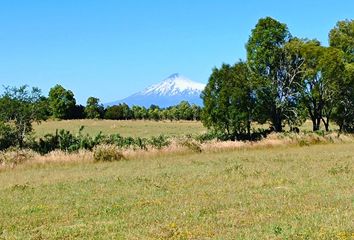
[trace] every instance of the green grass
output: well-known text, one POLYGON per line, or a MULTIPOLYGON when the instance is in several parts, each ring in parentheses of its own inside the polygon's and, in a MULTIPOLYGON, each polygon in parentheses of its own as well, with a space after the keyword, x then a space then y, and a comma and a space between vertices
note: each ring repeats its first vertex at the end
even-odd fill
POLYGON ((195 154, 183 154, 108 163, 56 163, 41 165, 24 165, 0 172, 0 239, 354 239, 354 193, 353 184, 354 147, 352 143, 316 145, 305 147, 280 147, 264 149, 254 149, 195 154))
MULTIPOLYGON (((48 133, 55 133, 56 129, 66 129, 76 134, 82 125, 85 127, 83 132, 91 135, 95 135, 101 132, 104 134, 114 134, 118 133, 125 137, 150 137, 162 134, 169 136, 182 136, 188 134, 200 134, 207 131, 201 122, 197 121, 151 121, 147 120, 147 121, 140 120, 134 121, 130 120, 126 121, 104 120, 92 120, 87 119, 83 120, 69 120, 55 121, 51 120, 42 122, 39 124, 34 124, 35 136, 41 137, 48 133)), ((312 123, 308 119, 300 128, 301 131, 312 131, 312 123)), ((265 129, 269 128, 269 124, 259 124, 255 123, 251 126, 256 129, 261 128, 265 129)), ((336 130, 338 127, 332 124, 331 129, 336 130)), ((287 126, 284 130, 288 130, 287 126)))
POLYGON ((188 134, 198 134, 206 131, 201 122, 191 121, 172 121, 174 122, 166 121, 144 121, 140 120, 134 121, 125 121, 103 120, 89 120, 80 120, 46 121, 38 125, 34 124, 34 129, 36 133, 36 136, 41 137, 48 133, 55 133, 55 129, 65 129, 73 132, 77 132, 81 126, 85 126, 84 133, 87 133, 91 135, 95 135, 101 132, 105 134, 113 134, 118 133, 126 137, 130 136, 135 137, 147 137, 156 136, 162 134, 170 136, 176 136, 188 134))

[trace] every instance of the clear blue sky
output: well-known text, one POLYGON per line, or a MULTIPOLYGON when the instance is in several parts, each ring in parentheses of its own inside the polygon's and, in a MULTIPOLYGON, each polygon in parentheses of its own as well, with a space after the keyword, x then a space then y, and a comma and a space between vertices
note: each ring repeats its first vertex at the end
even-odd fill
POLYGON ((206 83, 213 67, 220 66, 222 62, 233 63, 246 55, 244 46, 251 32, 259 18, 269 16, 287 24, 293 35, 304 38, 316 38, 326 45, 329 31, 340 20, 354 18, 354 0, 300 0, 296 1, 266 0, 249 0, 245 1, 225 0, 74 0, 0 0, 0 85, 20 86, 26 84, 41 88, 46 96, 50 88, 58 83, 73 91, 78 102, 84 104, 89 96, 99 97, 102 102, 108 102, 125 97, 163 79, 173 73, 178 72, 193 80, 206 83))

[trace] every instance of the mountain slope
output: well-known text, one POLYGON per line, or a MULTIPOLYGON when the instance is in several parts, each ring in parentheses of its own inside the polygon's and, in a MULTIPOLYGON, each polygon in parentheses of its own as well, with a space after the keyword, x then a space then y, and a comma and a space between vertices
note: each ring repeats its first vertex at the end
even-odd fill
POLYGON ((149 107, 152 103, 161 107, 168 107, 179 103, 184 100, 192 104, 202 105, 202 100, 200 97, 201 92, 205 89, 205 84, 194 82, 185 77, 178 74, 174 74, 169 77, 163 81, 159 83, 146 88, 142 91, 134 94, 124 99, 106 104, 109 106, 115 105, 124 102, 130 106, 135 105, 149 107))

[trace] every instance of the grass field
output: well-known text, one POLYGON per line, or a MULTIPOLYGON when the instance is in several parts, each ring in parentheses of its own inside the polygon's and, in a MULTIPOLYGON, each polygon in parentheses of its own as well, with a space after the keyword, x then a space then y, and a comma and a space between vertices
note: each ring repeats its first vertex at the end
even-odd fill
MULTIPOLYGON (((130 120, 125 121, 107 120, 93 120, 86 119, 82 120, 69 120, 55 121, 51 120, 42 122, 33 126, 37 137, 41 137, 48 133, 55 133, 56 129, 65 129, 75 133, 77 133, 81 126, 85 127, 83 132, 91 135, 95 135, 101 132, 105 134, 113 134, 118 133, 125 137, 131 136, 132 137, 146 137, 157 136, 161 134, 169 136, 180 136, 188 134, 198 134, 208 131, 201 122, 195 121, 150 121, 138 120, 134 121, 130 120)), ((308 119, 300 128, 301 131, 312 131, 312 123, 308 119)), ((258 124, 253 124, 252 127, 256 129, 261 128, 267 129, 270 125, 266 124, 262 125, 258 124)), ((333 130, 337 130, 337 126, 332 123, 331 128, 333 130)), ((288 130, 287 126, 284 130, 288 130)))
POLYGON ((354 147, 352 143, 300 146, 254 149, 245 149, 196 154, 190 153, 182 153, 175 156, 163 156, 108 163, 94 163, 87 161, 72 163, 55 163, 40 165, 23 165, 13 169, 0 171, 0 239, 354 239, 354 186, 354 147))
POLYGON ((81 126, 85 126, 84 130, 83 132, 91 135, 95 135, 101 132, 105 134, 113 134, 118 133, 125 137, 146 137, 157 136, 161 134, 172 136, 178 136, 188 134, 198 134, 206 131, 201 122, 191 121, 180 121, 176 122, 164 121, 145 121, 141 120, 133 121, 95 120, 84 119, 86 120, 74 120, 52 121, 47 121, 33 125, 37 136, 41 137, 48 133, 55 133, 55 129, 64 129, 77 133, 81 126))
POLYGON ((123 136, 128 137, 128 136, 135 137, 147 137, 156 136, 162 134, 170 136, 174 135, 177 136, 188 134, 198 134, 206 131, 201 122, 191 121, 176 121, 172 122, 168 121, 142 121, 144 120, 131 121, 98 120, 89 120, 79 120, 47 121, 34 125, 36 136, 41 137, 48 133, 55 133, 55 129, 64 129, 69 130, 72 132, 77 132, 81 126, 85 126, 84 130, 83 132, 91 135, 95 135, 101 132, 105 134, 113 134, 118 133, 123 136))

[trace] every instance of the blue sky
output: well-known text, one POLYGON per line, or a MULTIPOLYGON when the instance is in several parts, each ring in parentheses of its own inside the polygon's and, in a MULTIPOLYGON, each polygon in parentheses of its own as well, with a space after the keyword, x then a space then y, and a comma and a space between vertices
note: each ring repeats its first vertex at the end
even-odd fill
POLYGON ((213 67, 226 63, 232 63, 245 58, 245 45, 252 29, 260 18, 270 16, 287 24, 292 34, 302 38, 316 38, 326 45, 329 31, 340 20, 354 18, 354 1, 312 0, 285 1, 275 0, 249 0, 245 1, 217 0, 103 0, 0 0, 0 85, 20 86, 25 84, 41 88, 46 96, 49 89, 57 83, 73 91, 78 102, 84 104, 89 96, 99 97, 102 102, 108 102, 125 97, 163 79, 173 73, 179 72, 193 80, 206 83, 213 67))

